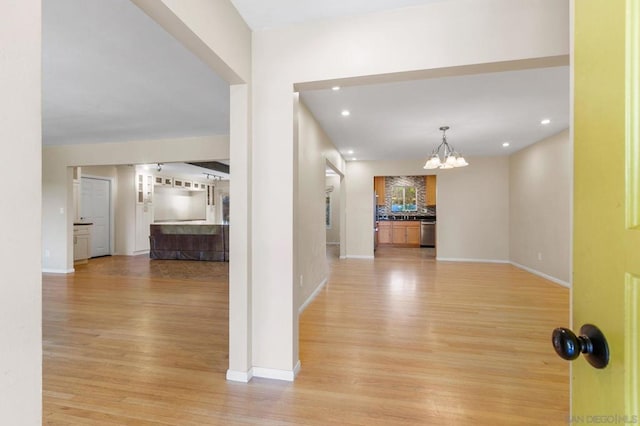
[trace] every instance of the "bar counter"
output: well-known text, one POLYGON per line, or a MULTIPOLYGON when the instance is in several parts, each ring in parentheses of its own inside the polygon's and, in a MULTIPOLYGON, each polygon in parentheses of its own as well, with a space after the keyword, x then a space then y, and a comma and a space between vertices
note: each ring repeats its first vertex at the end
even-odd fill
POLYGON ((229 238, 229 225, 224 224, 194 224, 169 223, 165 224, 150 224, 150 259, 169 259, 215 261, 221 261, 228 262, 229 258, 228 244, 229 238))

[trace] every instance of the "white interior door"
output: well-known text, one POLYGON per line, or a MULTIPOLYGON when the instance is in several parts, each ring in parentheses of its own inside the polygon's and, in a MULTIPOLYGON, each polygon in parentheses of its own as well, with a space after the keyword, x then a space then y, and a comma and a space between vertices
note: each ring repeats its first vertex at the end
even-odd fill
POLYGON ((80 208, 81 214, 80 218, 82 222, 90 222, 94 224, 91 231, 91 244, 90 257, 110 255, 110 180, 83 177, 81 183, 81 204, 80 208))

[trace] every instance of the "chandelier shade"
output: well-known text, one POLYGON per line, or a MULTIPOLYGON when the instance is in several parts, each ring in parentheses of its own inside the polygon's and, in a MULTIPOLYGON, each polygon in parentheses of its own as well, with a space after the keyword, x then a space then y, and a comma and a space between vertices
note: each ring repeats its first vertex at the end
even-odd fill
POLYGON ((449 169, 467 166, 469 164, 460 153, 459 153, 447 142, 446 135, 446 131, 449 130, 449 126, 443 126, 438 129, 443 132, 442 141, 432 152, 426 162, 423 168, 426 169, 449 169))

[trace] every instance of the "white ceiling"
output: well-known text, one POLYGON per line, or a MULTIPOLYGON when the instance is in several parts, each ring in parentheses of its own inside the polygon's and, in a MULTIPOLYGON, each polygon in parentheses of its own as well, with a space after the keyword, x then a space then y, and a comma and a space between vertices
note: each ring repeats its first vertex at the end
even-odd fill
POLYGON ((324 0, 320 1, 316 0, 230 0, 252 30, 258 30, 311 21, 333 18, 358 15, 387 10, 452 0, 324 0))
POLYGON ((301 99, 307 105, 334 143, 347 159, 370 160, 423 158, 441 141, 442 135, 438 128, 445 125, 450 126, 447 136, 447 141, 466 156, 491 156, 508 154, 567 128, 569 124, 569 68, 558 67, 462 76, 343 88, 338 91, 318 90, 301 93, 301 99), (350 111, 349 117, 343 117, 340 112, 345 109, 350 111), (546 126, 539 123, 546 118, 552 122, 546 126), (510 142, 510 147, 506 149, 501 146, 505 142, 510 142))
POLYGON ((95 143, 100 142, 227 134, 229 130, 229 85, 166 32, 129 0, 43 0, 43 106, 43 144, 95 143))
MULTIPOLYGON (((224 81, 128 0, 48 0, 43 3, 43 143, 48 144, 86 143, 224 134, 229 132, 229 86, 224 81)), ((341 151, 354 150, 357 159, 388 159, 423 158, 440 139, 439 126, 449 125, 448 140, 466 156, 507 154, 568 127, 569 113, 569 73, 567 67, 551 68, 345 88, 337 92, 328 90, 303 92, 301 96, 341 151), (540 126, 539 120, 548 117, 553 121, 549 126, 540 126), (341 117, 340 110, 350 108, 351 117, 341 117), (501 148, 504 141, 512 142, 509 151, 501 148)), ((254 29, 293 23, 450 0, 335 0, 319 2, 315 0, 231 0, 254 29)))

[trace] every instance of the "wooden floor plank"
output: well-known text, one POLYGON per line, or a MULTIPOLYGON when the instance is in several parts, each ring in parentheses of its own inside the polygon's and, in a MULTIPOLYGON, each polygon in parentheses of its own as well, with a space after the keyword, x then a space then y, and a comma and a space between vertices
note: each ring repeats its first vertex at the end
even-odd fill
POLYGON ((550 346, 551 329, 568 323, 568 290, 506 264, 437 262, 427 249, 379 249, 375 260, 337 259, 334 247, 329 252, 331 275, 328 283, 300 317, 300 354, 302 369, 295 383, 256 379, 245 385, 224 380, 228 362, 228 263, 150 260, 144 256, 95 258, 71 275, 44 275, 43 290, 43 383, 44 423, 51 425, 328 425, 458 425, 565 425, 568 417, 568 364, 557 357, 550 346))

